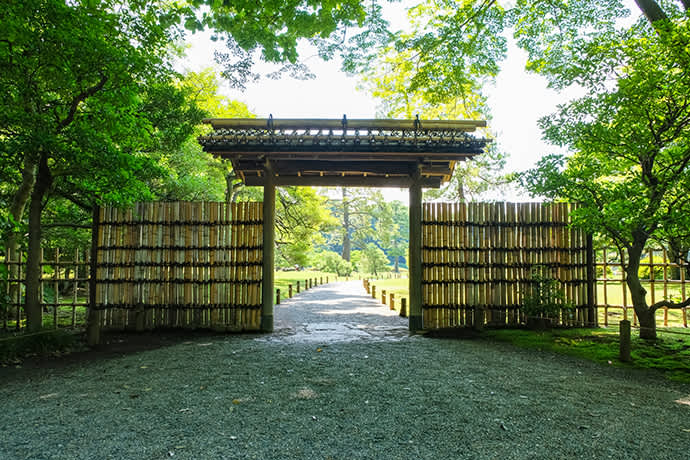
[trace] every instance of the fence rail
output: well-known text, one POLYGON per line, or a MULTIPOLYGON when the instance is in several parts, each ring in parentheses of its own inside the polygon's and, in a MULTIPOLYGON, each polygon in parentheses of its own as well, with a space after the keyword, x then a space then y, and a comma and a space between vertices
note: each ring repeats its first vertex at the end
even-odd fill
MULTIPOLYGON (((58 248, 41 249, 41 264, 43 276, 40 281, 40 298, 42 303, 44 327, 76 327, 83 324, 89 302, 90 258, 89 251, 77 249, 73 251, 65 251, 58 248)), ((7 276, 2 287, 4 296, 3 308, 0 312, 3 329, 21 329, 26 318, 22 307, 24 303, 25 265, 25 254, 19 250, 16 254, 9 254, 1 263, 6 269, 7 276)))
MULTIPOLYGON (((648 301, 650 305, 660 300, 666 300, 681 302, 688 298, 688 271, 690 267, 684 263, 678 263, 671 260, 666 250, 662 248, 647 248, 644 252, 638 273, 642 282, 648 293, 648 301)), ((626 276, 623 268, 624 264, 618 249, 603 248, 596 251, 596 265, 599 308, 604 310, 604 325, 608 326, 611 319, 616 321, 621 314, 626 321, 631 314, 633 325, 637 325, 637 319, 632 305, 630 292, 626 284, 626 276)), ((683 327, 688 327, 688 308, 674 311, 664 307, 659 312, 662 318, 656 318, 666 326, 672 323, 682 322, 683 327)))

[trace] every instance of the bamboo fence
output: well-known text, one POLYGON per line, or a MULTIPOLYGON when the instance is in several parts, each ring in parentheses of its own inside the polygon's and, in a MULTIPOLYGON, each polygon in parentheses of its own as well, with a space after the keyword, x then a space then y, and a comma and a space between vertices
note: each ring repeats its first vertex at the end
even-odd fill
MULTIPOLYGON (((89 305, 89 252, 83 250, 65 251, 58 248, 41 249, 40 257, 42 277, 39 285, 43 316, 44 327, 76 327, 82 325, 89 305)), ((19 330, 23 327, 25 316, 23 308, 26 264, 24 252, 8 254, 0 264, 6 267, 7 278, 2 286, 4 301, 4 309, 0 312, 2 328, 19 330)))
POLYGON ((233 203, 196 202, 137 203, 132 209, 101 208, 99 213, 94 308, 102 311, 101 326, 106 328, 127 329, 149 329, 165 327, 190 328, 205 327, 228 331, 258 330, 260 326, 262 263, 262 204, 253 202, 233 203))
POLYGON ((423 207, 422 250, 423 327, 431 329, 462 326, 475 326, 475 320, 494 326, 513 326, 525 322, 525 316, 521 309, 525 296, 529 293, 532 269, 536 266, 546 267, 553 278, 559 281, 567 300, 577 307, 573 316, 560 315, 560 323, 568 325, 592 325, 596 323, 595 300, 592 295, 594 279, 589 277, 587 237, 580 231, 568 227, 570 204, 514 203, 425 203, 423 207))
MULTIPOLYGON (((670 300, 679 303, 688 298, 688 265, 684 263, 680 264, 672 261, 664 248, 649 248, 645 249, 638 274, 648 293, 647 301, 651 305, 660 300, 670 300)), ((626 276, 619 251, 613 248, 602 248, 597 251, 596 263, 597 273, 597 285, 601 287, 600 306, 603 310, 604 325, 609 326, 610 316, 619 316, 609 310, 622 310, 622 319, 627 320, 631 311, 633 324, 637 326, 637 319, 632 304, 630 292, 626 284, 626 276)), ((662 316, 663 326, 669 326, 669 308, 662 308, 659 312, 662 316)), ((679 312, 683 327, 688 327, 688 308, 683 308, 679 312)))

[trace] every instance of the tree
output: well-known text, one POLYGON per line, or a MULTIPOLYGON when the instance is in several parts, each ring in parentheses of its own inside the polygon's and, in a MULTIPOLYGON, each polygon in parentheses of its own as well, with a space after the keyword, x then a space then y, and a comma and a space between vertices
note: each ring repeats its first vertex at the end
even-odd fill
MULTIPOLYGON (((408 9, 409 29, 394 35, 394 39, 371 55, 362 67, 362 88, 379 101, 379 115, 390 118, 453 119, 488 119, 490 115, 482 89, 484 82, 498 73, 498 61, 505 53, 505 38, 495 32, 501 29, 505 21, 505 11, 486 2, 481 5, 463 1, 462 6, 447 2, 427 1, 408 9), (483 53, 477 54, 479 41, 486 47, 483 53), (438 84, 438 78, 443 78, 442 85, 438 84), (444 29, 446 22, 453 22, 444 29), (481 23, 477 21, 477 16, 482 18, 481 23)), ((457 162, 452 179, 442 189, 425 192, 431 199, 444 198, 464 202, 478 199, 485 193, 495 191, 510 182, 514 178, 502 172, 506 155, 492 145, 483 154, 465 162, 457 162)), ((492 137, 485 129, 484 137, 492 137)))
POLYGON ((259 79, 259 75, 254 72, 254 67, 256 51, 260 50, 262 61, 284 64, 272 77, 276 78, 287 71, 294 77, 309 76, 308 69, 298 61, 297 44, 300 39, 324 39, 332 35, 340 28, 347 28, 361 24, 365 21, 366 13, 361 0, 343 0, 327 1, 297 0, 286 2, 278 2, 271 0, 259 0, 252 2, 220 2, 213 0, 192 0, 190 8, 184 11, 186 27, 192 30, 201 30, 208 27, 215 31, 214 40, 225 39, 227 44, 227 52, 217 53, 215 58, 224 68, 222 75, 227 79, 231 86, 243 89, 247 81, 259 79))
MULTIPOLYGON (((322 232, 326 232, 334 226, 335 222, 325 204, 327 199, 317 193, 313 187, 302 187, 288 186, 276 188, 276 263, 276 267, 308 266, 312 250, 323 243, 322 232)), ((261 187, 244 187, 238 193, 238 200, 263 201, 263 191, 261 187)))
POLYGON ((590 232, 600 232, 613 241, 620 252, 633 305, 640 322, 640 337, 647 339, 656 339, 655 311, 661 308, 679 308, 690 305, 690 298, 678 303, 665 299, 649 305, 640 277, 640 262, 646 244, 651 241, 669 248, 678 260, 687 260, 690 243, 690 199, 686 191, 690 189, 690 56, 687 46, 690 41, 690 19, 687 14, 665 4, 663 10, 657 2, 639 2, 647 19, 657 19, 653 24, 643 19, 627 29, 599 37, 595 46, 583 42, 575 51, 576 63, 556 65, 545 58, 546 68, 555 68, 553 80, 565 86, 564 69, 570 80, 577 81, 588 91, 586 95, 561 107, 559 112, 540 121, 546 138, 573 151, 571 156, 550 155, 540 161, 537 168, 525 174, 524 183, 535 193, 582 203, 573 214, 574 224, 590 232), (586 60, 588 65, 578 68, 586 60))
POLYGON ((349 276, 353 270, 352 264, 344 259, 338 254, 332 251, 323 251, 315 253, 313 265, 317 267, 319 270, 328 272, 335 273, 339 276, 349 276))
POLYGON ((172 71, 169 65, 170 43, 177 35, 162 22, 166 11, 158 5, 131 3, 119 6, 132 8, 127 15, 114 12, 114 2, 72 2, 68 4, 58 0, 41 0, 33 2, 12 2, 4 7, 3 29, 0 33, 0 61, 3 71, 0 77, 2 96, 0 104, 0 152, 5 172, 13 166, 22 171, 13 199, 19 220, 27 201, 29 208, 25 311, 29 330, 40 330, 42 319, 39 292, 40 269, 41 219, 47 198, 53 194, 87 207, 95 201, 125 202, 149 195, 145 182, 158 173, 158 168, 143 153, 157 144, 156 133, 164 119, 142 110, 155 91, 170 83, 172 71))
POLYGON ((360 259, 361 268, 365 273, 369 273, 378 276, 378 274, 388 268, 388 259, 383 251, 373 243, 369 243, 363 250, 361 260, 360 259))
POLYGON ((408 207, 399 201, 394 201, 390 202, 378 202, 374 225, 377 241, 383 249, 387 256, 392 257, 394 265, 394 271, 398 274, 400 258, 405 256, 405 252, 408 246, 409 236, 409 216, 408 207))
POLYGON ((379 191, 362 188, 340 188, 341 199, 333 199, 329 201, 333 215, 338 221, 340 225, 339 232, 333 240, 337 242, 330 245, 335 246, 339 243, 343 259, 350 261, 352 248, 361 249, 366 247, 367 242, 373 238, 373 225, 374 219, 373 214, 376 204, 384 201, 379 191))
POLYGON ((175 85, 166 92, 160 92, 160 96, 169 96, 147 104, 151 112, 166 113, 160 109, 165 108, 169 114, 177 114, 177 117, 168 116, 166 124, 173 128, 172 134, 159 128, 160 134, 158 138, 167 139, 167 144, 161 143, 160 147, 149 153, 163 171, 162 175, 151 183, 150 187, 156 198, 167 201, 182 200, 233 201, 241 185, 233 171, 230 162, 216 158, 203 151, 196 138, 210 128, 206 125, 195 126, 192 131, 184 130, 182 139, 177 136, 180 127, 189 127, 191 122, 200 121, 200 115, 211 116, 215 118, 231 117, 254 118, 244 103, 231 100, 219 94, 219 81, 213 69, 206 69, 199 73, 189 72, 175 80, 175 85))
MULTIPOLYGON (((163 172, 149 156, 160 149, 162 140, 169 140, 168 147, 179 144, 185 137, 182 133, 197 123, 190 119, 177 126, 164 124, 191 106, 155 105, 175 96, 174 74, 170 64, 174 49, 172 45, 188 30, 210 27, 244 51, 260 48, 267 61, 297 62, 296 43, 299 38, 328 35, 338 27, 357 23, 364 17, 359 1, 351 0, 317 3, 307 0, 288 2, 259 1, 251 3, 221 2, 206 0, 178 2, 131 0, 79 0, 66 3, 58 0, 39 0, 31 2, 9 2, 3 9, 3 26, 0 32, 0 142, 0 173, 14 185, 10 207, 11 221, 20 222, 28 204, 29 209, 26 312, 29 330, 41 328, 39 289, 40 271, 41 215, 49 196, 61 196, 84 208, 95 202, 128 202, 152 196, 148 187, 163 172), (168 93, 164 99, 156 97, 157 92, 168 93), (167 136, 156 138, 164 130, 167 136)), ((12 234, 8 242, 10 248, 17 245, 12 234)), ((234 195, 234 188, 229 187, 228 200, 234 195)))

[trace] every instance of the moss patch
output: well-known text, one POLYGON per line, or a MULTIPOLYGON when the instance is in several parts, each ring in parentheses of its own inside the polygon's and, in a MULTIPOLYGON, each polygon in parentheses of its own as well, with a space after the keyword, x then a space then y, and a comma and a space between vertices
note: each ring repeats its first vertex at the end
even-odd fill
POLYGON ((690 383, 690 335, 683 331, 663 330, 659 331, 659 339, 655 342, 647 342, 636 337, 632 339, 632 363, 619 362, 619 344, 618 331, 613 328, 603 328, 599 329, 568 329, 537 332, 519 329, 505 330, 486 330, 483 336, 525 348, 550 351, 586 359, 608 365, 658 370, 671 380, 690 383), (678 331, 682 334, 673 334, 678 331))
POLYGON ((25 358, 34 356, 57 355, 69 352, 82 346, 78 335, 73 332, 61 330, 48 330, 30 334, 20 333, 0 335, 0 365, 16 364, 20 362, 25 358))

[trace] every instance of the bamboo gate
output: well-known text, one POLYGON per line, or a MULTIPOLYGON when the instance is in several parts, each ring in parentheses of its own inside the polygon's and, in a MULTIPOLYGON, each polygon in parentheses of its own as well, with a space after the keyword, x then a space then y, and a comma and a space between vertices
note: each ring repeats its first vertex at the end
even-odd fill
POLYGON ((596 325, 595 281, 593 255, 591 240, 582 231, 568 227, 569 213, 573 206, 565 203, 555 204, 529 203, 424 203, 422 214, 422 313, 424 327, 428 329, 463 326, 502 325, 518 325, 526 320, 520 307, 529 291, 532 268, 536 266, 546 267, 554 278, 560 282, 567 301, 571 302, 577 307, 572 317, 561 314, 560 322, 569 325, 596 325))
POLYGON ((262 203, 252 202, 233 203, 211 202, 136 203, 130 210, 104 206, 95 212, 93 259, 97 262, 92 266, 92 307, 96 313, 96 320, 101 328, 142 330, 167 327, 192 328, 200 327, 231 331, 259 330, 262 300, 261 292, 262 270, 262 203))

